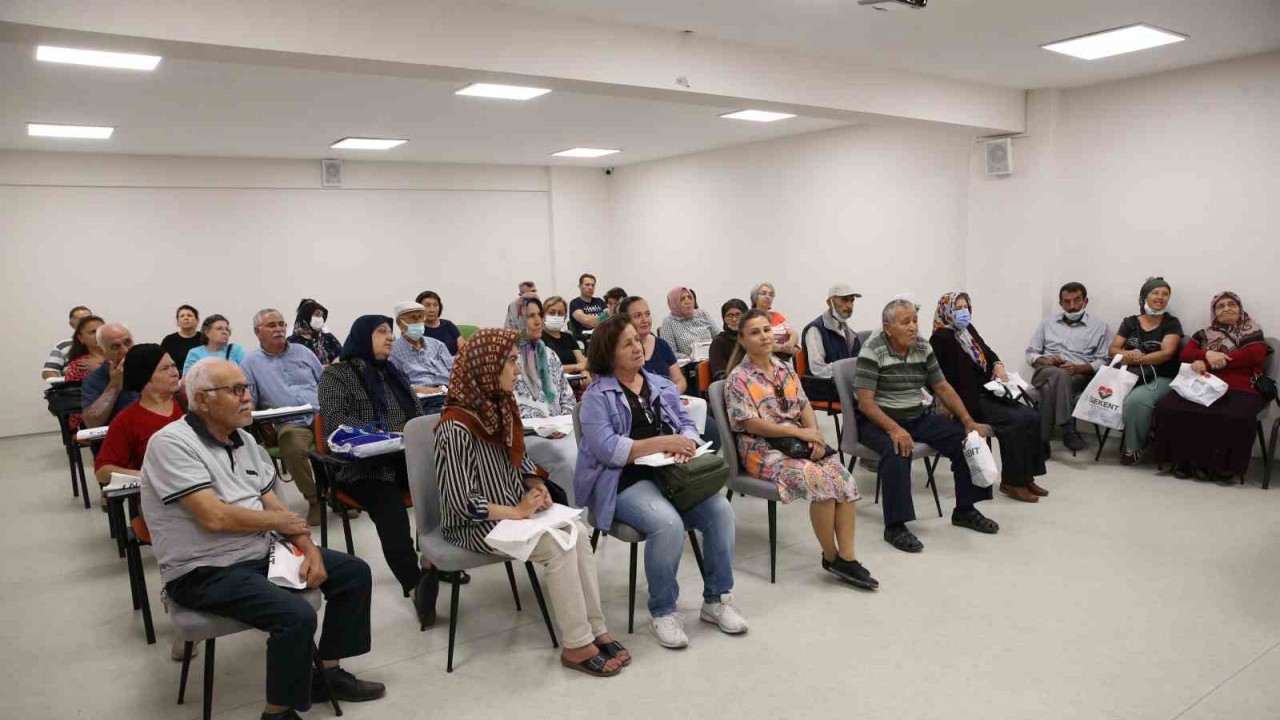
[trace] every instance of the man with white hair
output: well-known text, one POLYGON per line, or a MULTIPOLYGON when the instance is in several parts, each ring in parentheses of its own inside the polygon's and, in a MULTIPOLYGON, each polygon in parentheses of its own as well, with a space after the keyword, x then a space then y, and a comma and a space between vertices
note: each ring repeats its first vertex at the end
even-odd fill
POLYGON ((232 618, 268 633, 265 720, 294 720, 314 702, 328 701, 330 694, 342 701, 374 700, 386 694, 383 684, 359 680, 338 665, 340 659, 364 654, 370 650, 370 603, 372 583, 369 566, 358 557, 319 548, 312 542, 305 520, 287 509, 273 491, 276 477, 269 457, 242 428, 250 424, 253 402, 247 378, 238 366, 223 359, 207 358, 196 363, 185 377, 189 414, 155 433, 149 442, 140 478, 142 507, 150 530, 167 597, 187 608, 232 618), (295 591, 277 585, 266 578, 273 544, 284 540, 303 556, 299 577, 310 588, 320 588, 328 604, 318 646, 324 676, 312 676, 313 640, 318 621, 315 609, 295 591))
MULTIPOLYGON (((271 308, 258 311, 253 318, 253 327, 260 347, 249 352, 240 364, 252 389, 258 410, 309 405, 313 408, 319 408, 317 389, 323 370, 314 352, 302 345, 288 342, 289 327, 280 311, 271 308)), ((314 412, 285 417, 273 421, 278 447, 289 474, 308 503, 307 522, 313 526, 319 525, 321 516, 312 469, 308 453, 315 441, 313 426, 314 412)))
POLYGON ((84 379, 81 389, 82 397, 82 414, 84 427, 98 427, 106 425, 120 412, 139 399, 140 393, 124 389, 124 366, 125 356, 135 343, 130 330, 121 323, 106 323, 96 330, 96 340, 105 355, 105 361, 84 379))

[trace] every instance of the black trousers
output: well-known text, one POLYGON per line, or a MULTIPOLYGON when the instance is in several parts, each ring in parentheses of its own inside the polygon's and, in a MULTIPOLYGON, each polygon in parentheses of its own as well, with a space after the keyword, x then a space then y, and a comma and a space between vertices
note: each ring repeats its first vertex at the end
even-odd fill
MULTIPOLYGON (((965 434, 959 422, 934 414, 927 414, 897 423, 918 443, 926 443, 950 460, 955 483, 956 510, 971 509, 976 501, 991 499, 991 488, 975 488, 966 460, 963 456, 963 442, 965 434)), ((868 419, 858 416, 859 441, 881 455, 879 469, 882 485, 885 526, 916 520, 910 483, 911 475, 911 459, 897 454, 891 439, 881 428, 868 419)))
MULTIPOLYGON (((287 706, 304 712, 310 705, 313 637, 317 626, 317 614, 299 592, 280 587, 267 580, 268 558, 264 558, 224 567, 200 567, 168 583, 165 590, 175 601, 187 608, 232 618, 269 633, 267 649, 266 698, 268 704, 287 706)), ((326 601, 324 624, 318 647, 322 660, 333 660, 365 654, 370 648, 370 603, 372 580, 368 565, 358 557, 321 548, 328 578, 320 587, 326 601)))
POLYGON ((982 395, 979 399, 981 413, 986 423, 992 427, 997 438, 1001 457, 1001 482, 1011 486, 1024 486, 1031 480, 1047 472, 1043 452, 1040 429, 1041 417, 1037 410, 1024 405, 982 395))
POLYGON ((403 474, 398 474, 397 481, 392 483, 370 478, 344 484, 339 487, 360 503, 376 527, 385 560, 405 592, 414 589, 421 574, 418 554, 415 549, 408 514, 402 498, 407 490, 407 482, 403 474))

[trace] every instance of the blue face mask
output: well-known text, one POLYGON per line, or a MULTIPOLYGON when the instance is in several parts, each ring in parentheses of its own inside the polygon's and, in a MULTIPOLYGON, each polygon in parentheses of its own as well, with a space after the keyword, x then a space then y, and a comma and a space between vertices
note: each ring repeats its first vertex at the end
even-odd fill
POLYGON ((418 341, 425 335, 425 323, 415 323, 406 325, 406 336, 413 341, 418 341))
POLYGON ((956 311, 954 320, 956 328, 963 330, 969 326, 971 319, 971 311, 968 309, 964 309, 956 311))

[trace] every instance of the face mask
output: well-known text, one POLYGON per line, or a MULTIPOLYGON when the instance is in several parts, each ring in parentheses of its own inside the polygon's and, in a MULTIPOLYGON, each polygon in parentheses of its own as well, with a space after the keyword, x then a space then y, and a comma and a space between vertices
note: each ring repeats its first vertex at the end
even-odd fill
POLYGON ((544 324, 547 329, 558 332, 563 329, 566 323, 566 316, 561 316, 549 315, 544 318, 544 324))
POLYGON ((831 309, 832 314, 834 318, 841 322, 845 322, 851 317, 851 313, 847 314, 842 313, 837 309, 833 306, 831 309))
POLYGON ((416 342, 424 336, 425 332, 425 323, 414 323, 407 325, 405 333, 408 338, 416 342))
POLYGON ((324 328, 325 320, 323 316, 312 316, 309 322, 311 328, 316 331, 320 331, 324 328))
POLYGON ((1144 303, 1143 307, 1144 309, 1144 313, 1151 316, 1161 316, 1165 314, 1168 308, 1158 310, 1152 309, 1148 304, 1144 303))
POLYGON ((956 311, 955 316, 955 325, 957 329, 964 329, 969 326, 971 319, 971 310, 966 309, 956 311))
POLYGON ((1068 321, 1073 322, 1077 322, 1083 317, 1084 309, 1079 311, 1071 312, 1064 312, 1064 316, 1068 321))

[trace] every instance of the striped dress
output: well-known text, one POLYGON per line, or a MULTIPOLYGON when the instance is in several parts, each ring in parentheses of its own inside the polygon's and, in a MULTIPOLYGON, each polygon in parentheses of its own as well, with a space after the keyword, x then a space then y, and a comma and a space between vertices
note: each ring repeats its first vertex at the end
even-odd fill
POLYGON ((516 506, 527 491, 521 477, 536 475, 536 466, 526 457, 520 471, 513 467, 505 448, 476 437, 463 425, 453 420, 439 424, 436 434, 436 468, 442 496, 441 511, 442 532, 447 541, 462 548, 477 552, 495 554, 496 550, 488 545, 485 538, 497 523, 488 519, 489 504, 516 506))

